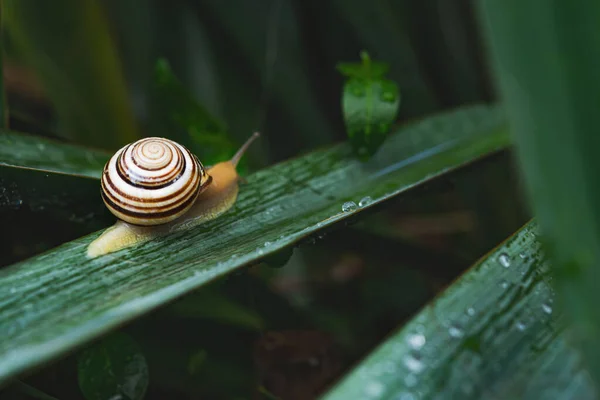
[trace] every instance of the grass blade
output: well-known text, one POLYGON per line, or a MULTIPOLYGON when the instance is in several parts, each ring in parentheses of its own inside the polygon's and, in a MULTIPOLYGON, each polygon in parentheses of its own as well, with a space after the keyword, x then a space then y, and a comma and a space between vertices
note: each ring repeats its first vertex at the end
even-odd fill
POLYGON ((384 342, 328 393, 322 398, 329 400, 358 398, 381 399, 412 399, 416 398, 439 399, 451 398, 470 399, 588 399, 595 398, 590 380, 580 366, 578 354, 568 347, 561 314, 554 302, 554 293, 547 279, 550 266, 540 248, 537 225, 533 221, 480 261, 401 329, 384 342))
POLYGON ((600 2, 567 2, 558 0, 521 2, 516 0, 500 1, 482 1, 482 5, 500 86, 514 131, 519 156, 533 207, 555 263, 556 284, 566 309, 574 324, 574 343, 579 346, 595 382, 600 382, 600 316, 598 282, 600 271, 600 190, 597 174, 600 163, 597 151, 600 147, 600 84, 597 67, 600 63, 600 2))
POLYGON ((356 215, 421 183, 510 145, 502 112, 494 107, 474 106, 429 118, 398 130, 368 163, 361 163, 354 158, 350 146, 345 144, 314 152, 255 173, 248 177, 235 206, 220 218, 193 229, 156 240, 134 248, 91 260, 85 257, 86 247, 99 233, 92 234, 0 271, 0 293, 8 294, 0 299, 0 381, 59 355, 214 279, 299 241, 330 225, 356 215), (357 202, 369 195, 373 201, 358 208, 357 202))

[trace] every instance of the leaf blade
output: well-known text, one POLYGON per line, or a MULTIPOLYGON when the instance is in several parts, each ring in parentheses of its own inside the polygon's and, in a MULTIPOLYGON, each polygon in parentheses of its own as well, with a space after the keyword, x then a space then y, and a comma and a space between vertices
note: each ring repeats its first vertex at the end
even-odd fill
POLYGON ((90 260, 85 258, 86 247, 99 233, 67 243, 51 251, 0 271, 0 293, 12 293, 0 301, 0 381, 57 356, 71 348, 149 311, 222 275, 295 243, 327 226, 350 217, 436 176, 508 146, 509 141, 501 109, 478 106, 442 114, 406 127, 390 138, 388 144, 366 164, 357 162, 347 144, 320 150, 252 174, 241 189, 237 204, 230 211, 219 218, 189 231, 170 235, 129 250, 90 260), (373 200, 365 207, 342 211, 342 203, 356 201, 369 195, 373 200))
POLYGON ((531 222, 504 243, 485 256, 466 273, 369 355, 322 398, 328 400, 368 397, 375 399, 393 399, 420 395, 424 398, 504 399, 509 398, 535 399, 542 398, 593 398, 593 387, 580 366, 578 354, 568 347, 564 331, 564 323, 554 303, 555 294, 547 279, 550 266, 537 241, 538 230, 536 222, 531 222))

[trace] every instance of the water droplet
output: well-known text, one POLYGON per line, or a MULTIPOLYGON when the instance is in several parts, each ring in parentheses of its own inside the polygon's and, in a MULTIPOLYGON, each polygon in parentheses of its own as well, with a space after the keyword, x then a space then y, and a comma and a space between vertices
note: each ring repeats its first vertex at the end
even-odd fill
POLYGON ((257 251, 258 255, 262 255, 264 254, 264 250, 261 248, 257 248, 257 251))
POLYGON ((414 373, 419 373, 423 370, 424 366, 420 359, 419 358, 418 354, 414 354, 410 355, 407 355, 404 359, 404 364, 408 369, 414 373))
POLYGON ((456 338, 461 338, 464 334, 462 330, 459 326, 455 325, 453 325, 449 327, 448 332, 451 337, 456 338))
POLYGON ((10 293, 13 294, 17 292, 17 288, 16 287, 13 287, 10 289, 10 293))
POLYGON ((506 268, 510 267, 510 258, 507 253, 503 253, 499 255, 498 260, 501 265, 506 268))
POLYGON ((383 101, 389 102, 393 102, 396 100, 396 96, 393 92, 387 91, 386 91, 382 93, 381 97, 383 101))
POLYGON ((390 361, 389 361, 385 363, 384 368, 385 372, 389 374, 394 374, 397 370, 396 364, 394 362, 390 361))
POLYGON ((509 285, 507 281, 503 279, 499 283, 500 286, 504 289, 508 288, 509 285))
POLYGON ((264 247, 269 247, 272 243, 269 241, 267 241, 264 243, 264 247))
POLYGON ((552 314, 553 310, 551 306, 549 304, 545 303, 542 304, 542 309, 544 313, 548 314, 552 314))
POLYGON ((373 199, 369 196, 366 196, 359 201, 358 206, 362 208, 372 203, 373 199))
POLYGON ((423 334, 419 333, 415 334, 413 334, 408 337, 408 342, 412 348, 417 349, 417 350, 423 347, 423 346, 426 342, 426 338, 423 334))
POLYGON ((365 387, 365 394, 370 397, 378 397, 382 395, 385 389, 385 386, 380 382, 376 381, 372 381, 368 383, 367 383, 365 387))
POLYGON ((352 201, 347 201, 349 202, 345 202, 342 206, 342 211, 345 212, 351 212, 356 210, 357 208, 357 207, 356 203, 352 201))
POLYGON ((476 313, 475 309, 473 307, 469 307, 466 311, 467 315, 472 316, 474 316, 476 313))
POLYGON ((407 387, 414 387, 418 382, 418 378, 413 374, 406 374, 404 378, 404 382, 407 387))
POLYGON ((399 395, 398 400, 416 400, 416 398, 412 393, 408 392, 404 392, 399 395))
POLYGON ((515 325, 516 328, 520 331, 524 331, 526 328, 526 324, 521 321, 517 321, 515 325))
POLYGON ((525 252, 521 252, 519 255, 519 256, 521 259, 525 259, 527 255, 526 254, 525 252))

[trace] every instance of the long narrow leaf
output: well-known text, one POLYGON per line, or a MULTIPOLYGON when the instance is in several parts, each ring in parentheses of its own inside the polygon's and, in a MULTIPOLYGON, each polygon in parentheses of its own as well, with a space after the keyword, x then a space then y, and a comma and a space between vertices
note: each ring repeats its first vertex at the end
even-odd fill
POLYGON ((35 169, 45 172, 54 172, 64 174, 70 174, 99 179, 104 165, 110 157, 110 153, 99 150, 95 150, 79 146, 62 143, 52 140, 20 133, 4 131, 0 133, 0 167, 10 167, 28 169, 35 169))
POLYGON ((537 241, 538 229, 533 221, 484 258, 424 309, 410 322, 383 343, 323 398, 327 400, 348 399, 449 399, 593 399, 593 389, 585 371, 580 367, 580 358, 567 344, 562 319, 554 301, 554 293, 548 281, 549 264, 537 241))
POLYGON ((552 0, 523 2, 518 0, 492 1, 487 0, 482 2, 499 82, 518 146, 518 153, 532 204, 555 261, 556 284, 574 329, 573 342, 579 346, 596 384, 600 386, 600 317, 598 279, 600 272, 600 188, 598 180, 600 137, 600 75, 597 67, 600 63, 600 2, 587 2, 552 0))
POLYGON ((353 216, 414 186, 509 145, 502 112, 495 108, 476 106, 436 116, 402 129, 390 138, 380 151, 366 165, 357 161, 346 144, 314 152, 255 173, 248 177, 235 206, 226 214, 204 225, 132 248, 90 260, 85 257, 86 247, 99 233, 73 241, 44 254, 0 271, 0 381, 66 352, 72 348, 235 269, 289 246, 329 225, 353 216))

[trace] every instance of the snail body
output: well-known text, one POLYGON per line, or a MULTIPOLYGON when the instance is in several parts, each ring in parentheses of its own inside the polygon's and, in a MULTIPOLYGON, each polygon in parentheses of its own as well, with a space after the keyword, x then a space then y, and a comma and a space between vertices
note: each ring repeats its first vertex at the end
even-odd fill
POLYGON ((194 154, 182 146, 170 140, 161 138, 146 138, 126 146, 119 150, 106 164, 102 178, 102 197, 107 207, 119 220, 107 229, 87 247, 87 256, 93 258, 144 242, 169 233, 187 229, 213 219, 224 213, 234 205, 238 195, 240 178, 236 170, 237 164, 249 146, 260 134, 254 133, 230 160, 218 163, 206 170, 194 154))

